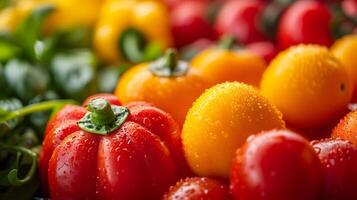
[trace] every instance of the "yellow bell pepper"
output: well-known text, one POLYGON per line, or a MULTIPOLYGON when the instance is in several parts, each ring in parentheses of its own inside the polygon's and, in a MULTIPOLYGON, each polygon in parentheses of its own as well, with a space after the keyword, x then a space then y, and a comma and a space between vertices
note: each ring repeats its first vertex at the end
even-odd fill
POLYGON ((52 32, 59 29, 63 29, 72 27, 77 26, 94 26, 100 9, 100 7, 104 0, 88 0, 84 3, 80 0, 18 0, 11 6, 6 8, 0 12, 0 31, 6 31, 10 32, 14 31, 15 27, 35 8, 40 6, 49 4, 55 6, 55 10, 49 17, 46 22, 45 27, 45 32, 52 32))
POLYGON ((134 62, 139 62, 143 60, 143 51, 156 47, 162 51, 171 46, 172 44, 172 38, 170 28, 169 16, 166 7, 160 1, 116 0, 109 0, 104 3, 100 12, 94 35, 94 47, 101 58, 106 62, 113 62, 124 59, 127 59, 134 62))
POLYGON ((104 0, 84 0, 86 1, 80 0, 47 0, 47 3, 53 4, 56 9, 54 13, 50 16, 46 23, 45 28, 46 31, 52 32, 53 30, 62 29, 78 26, 85 26, 90 27, 95 25, 101 6, 104 0))
POLYGON ((0 16, 0 31, 3 32, 11 32, 14 30, 16 22, 16 13, 15 8, 11 7, 9 7, 2 10, 1 9, 0 16))
POLYGON ((14 4, 1 10, 0 15, 0 31, 12 32, 16 28, 17 24, 21 22, 36 6, 42 5, 46 1, 44 0, 19 0, 14 2, 14 4))

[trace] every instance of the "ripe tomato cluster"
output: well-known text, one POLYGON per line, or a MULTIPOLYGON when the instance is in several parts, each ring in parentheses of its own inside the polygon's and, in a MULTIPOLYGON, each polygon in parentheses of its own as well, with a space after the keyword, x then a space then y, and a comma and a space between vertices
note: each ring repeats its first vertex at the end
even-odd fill
POLYGON ((79 200, 85 199, 94 200, 298 200, 357 200, 357 73, 357 0, 102 0, 87 1, 81 12, 77 11, 83 2, 78 0, 19 0, 0 4, 0 199, 26 199, 26 197, 79 200), (28 133, 36 126, 36 133, 28 133), (46 96, 47 92, 55 94, 46 96))
POLYGON ((357 2, 353 0, 336 1, 330 0, 301 0, 297 1, 291 0, 251 0, 247 1, 243 0, 230 1, 220 0, 202 0, 194 1, 186 0, 182 1, 166 0, 172 12, 171 16, 172 30, 176 47, 181 47, 191 44, 196 41, 203 38, 213 41, 227 34, 235 37, 238 43, 262 56, 269 62, 276 55, 279 50, 285 49, 293 45, 304 43, 307 44, 311 43, 329 46, 332 44, 335 38, 347 33, 352 33, 356 23, 354 18, 356 14, 357 2))

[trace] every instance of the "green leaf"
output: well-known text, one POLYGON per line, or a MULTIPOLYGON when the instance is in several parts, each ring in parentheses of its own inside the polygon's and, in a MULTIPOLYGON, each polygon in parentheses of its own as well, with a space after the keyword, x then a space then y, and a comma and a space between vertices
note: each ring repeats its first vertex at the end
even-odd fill
POLYGON ((49 81, 49 76, 48 72, 37 66, 33 66, 26 62, 18 60, 19 59, 14 59, 7 63, 4 71, 5 77, 9 87, 20 99, 27 102, 36 96, 42 94, 47 88, 49 81))
POLYGON ((92 52, 88 50, 79 50, 66 53, 60 53, 55 56, 52 61, 51 67, 51 71, 55 84, 57 88, 64 96, 80 101, 84 100, 88 96, 95 93, 97 91, 96 76, 96 70, 97 62, 96 58, 92 52))
POLYGON ((16 39, 18 43, 24 50, 27 57, 33 61, 37 60, 36 59, 36 55, 35 51, 34 46, 39 37, 42 30, 42 26, 45 20, 49 15, 51 13, 54 11, 55 7, 51 5, 45 5, 37 8, 21 23, 17 26, 14 34, 16 39))
POLYGON ((21 49, 16 45, 15 44, 5 40, 0 39, 0 62, 5 62, 19 55, 21 51, 21 49))
MULTIPOLYGON (((43 133, 46 125, 48 121, 51 114, 51 110, 47 110, 47 111, 40 112, 36 112, 29 115, 28 119, 31 124, 36 130, 39 133, 43 133)), ((29 102, 29 104, 39 103, 48 100, 52 100, 59 99, 59 98, 58 94, 53 91, 46 91, 44 94, 36 97, 29 102)), ((41 136, 43 135, 41 134, 40 134, 41 136)))
POLYGON ((161 46, 159 44, 152 42, 154 43, 149 43, 145 48, 143 55, 143 60, 146 61, 152 61, 158 59, 161 55, 162 57, 163 51, 161 50, 161 46))
POLYGON ((121 76, 126 70, 130 68, 131 65, 127 64, 123 64, 119 66, 109 66, 105 67, 99 71, 98 78, 98 80, 99 92, 104 93, 113 93, 117 84, 117 83, 121 76))
POLYGON ((92 29, 88 27, 75 27, 67 29, 58 31, 55 35, 54 37, 56 37, 58 41, 59 41, 57 46, 61 49, 78 48, 90 48, 92 43, 92 29))
POLYGON ((56 43, 57 43, 56 39, 52 37, 48 37, 43 40, 37 40, 35 43, 34 47, 36 59, 38 62, 47 66, 50 62, 54 55, 56 50, 56 43))
MULTIPOLYGON (((23 107, 22 102, 15 98, 10 98, 12 99, 0 99, 0 116, 3 116, 7 114, 11 111, 17 110, 23 107)), ((18 125, 21 120, 21 118, 15 118, 6 122, 6 126, 7 126, 11 129, 12 129, 17 125, 18 125)), ((3 127, 5 126, 3 125, 2 125, 3 127)))
POLYGON ((4 68, 0 63, 0 92, 1 90, 0 94, 0 98, 6 98, 11 96, 11 91, 7 83, 4 72, 4 68))
POLYGON ((0 0, 0 9, 3 9, 9 6, 13 3, 15 3, 13 1, 15 0, 0 0))

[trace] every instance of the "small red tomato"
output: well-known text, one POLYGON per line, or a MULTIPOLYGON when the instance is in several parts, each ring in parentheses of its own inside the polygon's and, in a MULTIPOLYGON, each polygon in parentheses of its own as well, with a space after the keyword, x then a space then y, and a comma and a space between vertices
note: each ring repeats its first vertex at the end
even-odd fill
POLYGON ((208 0, 165 0, 165 2, 169 9, 174 9, 178 6, 179 6, 183 3, 189 1, 193 1, 206 3, 210 1, 208 0))
POLYGON ((314 141, 311 143, 319 157, 322 164, 323 172, 323 186, 322 191, 320 195, 320 199, 325 200, 357 200, 357 188, 356 190, 357 182, 357 147, 350 142, 346 140, 338 139, 324 139, 326 140, 314 141))
POLYGON ((178 182, 175 186, 170 188, 170 190, 163 198, 163 200, 230 200, 231 198, 228 187, 223 183, 219 181, 213 179, 200 177, 194 177, 192 178, 187 178, 178 182))
POLYGON ((277 39, 279 43, 280 47, 284 49, 290 46, 302 43, 307 43, 318 44, 322 45, 329 46, 333 43, 332 34, 330 30, 332 15, 326 5, 320 2, 316 1, 304 0, 294 2, 288 9, 287 9, 283 15, 279 24, 278 29, 277 39))
POLYGON ((263 41, 261 42, 257 42, 251 43, 246 46, 246 48, 259 56, 265 59, 268 64, 279 52, 277 47, 271 42, 267 41, 263 41))
POLYGON ((315 200, 319 191, 321 183, 321 165, 317 156, 308 141, 301 136, 288 130, 271 130, 273 131, 264 132, 248 139, 245 145, 238 149, 232 166, 231 177, 231 189, 236 199, 243 200, 315 200))
POLYGON ((201 38, 210 38, 212 35, 212 31, 213 31, 211 26, 206 18, 206 14, 207 4, 203 2, 197 1, 186 1, 175 7, 172 11, 171 18, 172 31, 174 38, 175 42, 175 46, 180 47, 184 46, 193 42, 201 38))
POLYGON ((343 10, 347 13, 345 14, 347 14, 351 16, 357 16, 357 0, 344 0, 342 3, 343 10))
POLYGON ((248 1, 229 1, 224 4, 217 17, 217 20, 215 24, 216 33, 217 32, 219 37, 229 34, 236 37, 237 41, 240 43, 246 44, 248 43, 266 40, 262 32, 258 27, 258 22, 259 16, 264 6, 263 2, 256 0, 250 0, 248 1))

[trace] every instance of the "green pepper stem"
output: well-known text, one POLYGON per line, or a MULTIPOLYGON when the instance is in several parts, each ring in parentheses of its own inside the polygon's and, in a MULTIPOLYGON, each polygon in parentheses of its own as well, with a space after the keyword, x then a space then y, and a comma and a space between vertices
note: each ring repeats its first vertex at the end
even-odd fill
POLYGON ((111 124, 114 120, 115 122, 115 115, 112 109, 110 104, 105 99, 99 98, 100 99, 96 99, 90 102, 89 105, 87 109, 91 112, 90 114, 91 120, 94 124, 98 125, 111 124))
POLYGON ((174 49, 168 49, 165 53, 165 54, 163 58, 164 62, 164 66, 168 68, 169 68, 169 69, 171 73, 174 72, 176 67, 178 63, 178 54, 176 50, 174 49))
POLYGON ((233 36, 228 35, 223 37, 222 37, 219 42, 218 45, 218 47, 225 49, 230 50, 233 48, 236 41, 235 37, 233 36))
POLYGON ((47 101, 35 104, 32 104, 17 110, 12 111, 0 117, 0 124, 12 119, 19 117, 21 117, 31 113, 44 111, 58 108, 63 106, 66 104, 76 104, 78 103, 72 100, 50 100, 52 101, 47 101))
MULTIPOLYGON (((37 165, 37 154, 32 151, 26 148, 19 146, 14 146, 2 144, 0 144, 0 149, 10 151, 16 151, 14 152, 22 153, 30 157, 32 161, 31 167, 26 175, 23 179, 20 179, 18 176, 18 169, 16 168, 11 170, 8 174, 8 180, 10 184, 14 186, 18 186, 22 185, 31 180, 34 175, 36 171, 37 165)), ((19 163, 19 154, 17 160, 19 163)))
POLYGON ((137 63, 141 62, 143 59, 143 53, 146 42, 145 37, 138 31, 132 28, 129 28, 122 33, 119 40, 119 45, 121 52, 128 60, 132 62, 137 63))

